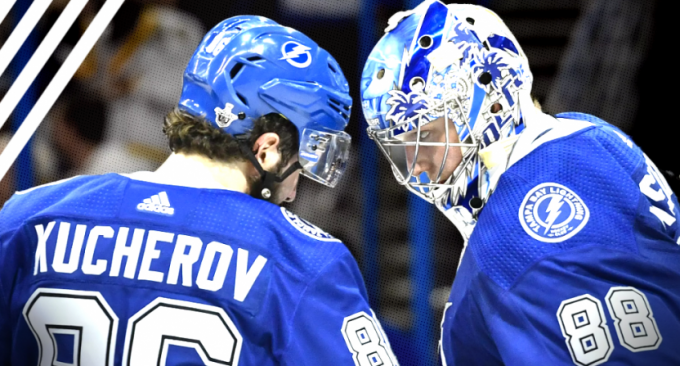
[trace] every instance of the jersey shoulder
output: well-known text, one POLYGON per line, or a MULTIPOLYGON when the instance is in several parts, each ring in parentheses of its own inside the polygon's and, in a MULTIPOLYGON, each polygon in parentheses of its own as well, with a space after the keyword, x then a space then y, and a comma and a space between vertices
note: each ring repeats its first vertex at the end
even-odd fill
POLYGON ((116 174, 105 174, 107 175, 78 176, 50 183, 15 193, 5 204, 0 212, 0 233, 16 228, 31 217, 45 213, 63 212, 68 211, 79 215, 96 217, 113 214, 110 203, 118 199, 122 193, 122 188, 124 184, 123 177, 116 174))
MULTIPOLYGON (((270 217, 277 230, 277 235, 284 239, 279 247, 282 258, 311 280, 332 262, 344 261, 348 258, 353 258, 343 242, 307 220, 300 217, 294 213, 283 207, 275 207, 270 217)), ((356 267, 357 262, 353 261, 352 265, 356 267)))
POLYGON ((640 192, 635 175, 644 167, 644 154, 623 132, 601 120, 589 115, 571 113, 558 115, 556 123, 527 144, 535 143, 523 157, 515 162, 501 177, 497 188, 480 214, 478 223, 470 239, 469 248, 482 271, 501 287, 508 289, 533 265, 547 257, 593 245, 633 253, 637 251, 633 226, 637 215, 640 192), (580 124, 579 128, 564 127, 560 124, 580 124))
MULTIPOLYGON (((605 154, 631 176, 635 174, 635 171, 644 165, 645 155, 642 151, 633 141, 628 135, 617 127, 597 117, 588 114, 573 112, 557 114, 557 118, 564 123, 569 123, 572 121, 583 121, 591 123, 593 125, 584 135, 594 143, 599 145, 605 154)), ((612 160, 602 159, 603 160, 592 159, 593 164, 605 163, 610 163, 612 160)), ((612 168, 607 169, 604 165, 602 169, 604 173, 609 172, 612 168)), ((564 145, 568 148, 576 146, 564 145)))
POLYGON ((112 173, 94 176, 80 176, 16 193, 6 204, 1 213, 0 233, 17 227, 35 215, 48 215, 72 219, 84 219, 90 222, 132 222, 143 227, 170 227, 188 234, 204 233, 218 240, 230 240, 263 253, 267 253, 283 266, 305 275, 318 273, 326 264, 348 251, 341 241, 282 207, 253 198, 246 194, 219 189, 203 189, 156 183, 132 178, 112 173))
POLYGON ((258 247, 262 252, 266 252, 282 266, 306 277, 313 277, 330 262, 349 251, 341 241, 308 221, 301 218, 283 207, 239 193, 211 190, 207 190, 195 202, 196 209, 189 220, 188 225, 192 231, 204 231, 219 233, 229 230, 231 237, 258 247))

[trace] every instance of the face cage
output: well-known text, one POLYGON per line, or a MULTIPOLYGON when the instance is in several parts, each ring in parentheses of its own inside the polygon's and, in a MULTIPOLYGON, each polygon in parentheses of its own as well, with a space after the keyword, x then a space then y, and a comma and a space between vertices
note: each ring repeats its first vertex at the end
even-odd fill
MULTIPOLYGON (((409 190, 430 203, 436 204, 439 208, 443 208, 447 191, 450 195, 461 178, 467 180, 466 171, 473 170, 478 163, 477 154, 479 147, 479 140, 474 135, 468 119, 461 107, 462 102, 454 100, 445 100, 430 110, 438 110, 443 104, 446 142, 420 142, 421 127, 425 118, 425 114, 420 114, 393 126, 382 130, 368 130, 369 137, 375 141, 379 148, 390 163, 394 175, 400 185, 406 185, 409 190), (434 180, 428 177, 429 182, 422 182, 419 176, 412 175, 419 157, 419 146, 439 146, 446 149, 437 175, 434 180), (449 136, 449 126, 450 120, 448 111, 449 103, 453 104, 452 108, 456 109, 463 118, 463 128, 457 132, 459 136, 467 129, 469 135, 464 139, 470 142, 451 142, 449 136), (406 146, 416 146, 412 161, 406 175, 402 174, 401 170, 390 154, 391 147, 400 147, 406 148, 406 146), (447 159, 450 147, 461 147, 463 158, 450 177, 443 183, 432 183, 440 181, 447 159), (404 141, 394 136, 394 132, 399 129, 403 129, 416 120, 416 141, 404 141)), ((451 201, 455 205, 458 197, 452 197, 451 201)), ((462 182, 465 186, 468 182, 462 182)))

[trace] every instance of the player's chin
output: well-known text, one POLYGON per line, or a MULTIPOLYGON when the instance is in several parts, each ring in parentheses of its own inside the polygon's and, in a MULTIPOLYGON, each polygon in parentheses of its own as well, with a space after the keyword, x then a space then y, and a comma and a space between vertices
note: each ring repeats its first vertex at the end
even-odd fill
POLYGON ((433 183, 445 183, 451 175, 451 172, 449 172, 443 171, 440 176, 438 168, 435 170, 426 172, 428 180, 433 183))
POLYGON ((452 177, 456 167, 459 165, 460 161, 447 161, 447 162, 440 176, 435 180, 432 180, 440 184, 444 184, 452 177))
POLYGON ((441 184, 445 184, 450 178, 452 176, 452 172, 449 173, 440 175, 442 176, 437 180, 437 183, 441 184))

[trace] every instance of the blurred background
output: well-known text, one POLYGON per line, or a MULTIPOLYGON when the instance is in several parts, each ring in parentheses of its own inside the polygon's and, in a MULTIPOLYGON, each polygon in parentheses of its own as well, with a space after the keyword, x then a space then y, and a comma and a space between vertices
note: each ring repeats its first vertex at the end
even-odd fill
MULTIPOLYGON (((415 7, 419 0, 127 0, 0 185, 0 206, 16 191, 80 174, 121 173, 156 169, 170 152, 161 129, 163 117, 178 101, 184 67, 205 32, 224 18, 242 14, 262 15, 304 32, 336 58, 349 81, 355 103, 348 131, 353 137, 352 161, 344 179, 334 190, 302 179, 297 200, 288 208, 343 240, 360 264, 373 308, 381 321, 402 365, 439 365, 437 348, 440 318, 454 278, 463 243, 453 226, 429 204, 408 195, 406 189, 397 185, 387 163, 363 132, 367 126, 361 114, 358 90, 362 65, 393 13, 415 7)), ((479 0, 462 2, 487 6, 498 13, 515 35, 528 56, 535 79, 533 93, 549 114, 571 111, 592 113, 623 129, 654 160, 676 192, 679 186, 680 161, 674 147, 677 136, 672 124, 678 121, 672 108, 677 91, 671 89, 674 58, 666 48, 673 47, 670 1, 586 0, 479 0)), ((90 1, 0 132, 1 152, 100 8, 103 0, 90 1)), ((0 79, 1 100, 69 0, 55 0, 0 79)), ((0 26, 1 47, 32 2, 19 0, 0 26)))

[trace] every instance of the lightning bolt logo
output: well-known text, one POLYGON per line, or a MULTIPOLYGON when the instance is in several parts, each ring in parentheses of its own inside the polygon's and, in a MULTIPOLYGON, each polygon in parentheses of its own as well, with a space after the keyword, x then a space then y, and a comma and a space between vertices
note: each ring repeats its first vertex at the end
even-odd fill
POLYGON ((283 44, 281 51, 283 56, 278 60, 286 60, 290 64, 298 68, 302 68, 306 67, 310 65, 312 60, 311 54, 309 52, 311 48, 303 45, 294 41, 290 41, 283 44))
POLYGON ((564 203, 562 196, 551 196, 551 201, 548 206, 547 210, 545 211, 549 213, 546 221, 547 225, 544 233, 545 235, 552 226, 554 222, 559 216, 561 212, 560 208, 561 208, 564 203))
POLYGON ((524 231, 533 238, 544 243, 560 243, 578 234, 588 222, 590 216, 590 212, 586 204, 575 192, 561 184, 550 182, 546 182, 537 185, 526 194, 519 208, 518 216, 524 231))

